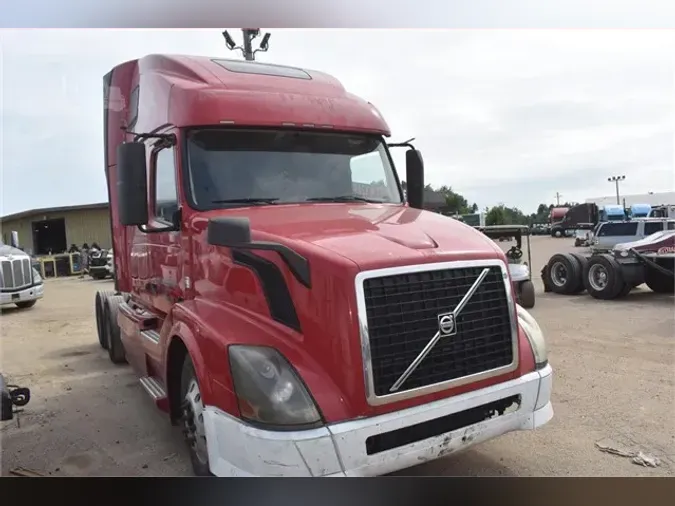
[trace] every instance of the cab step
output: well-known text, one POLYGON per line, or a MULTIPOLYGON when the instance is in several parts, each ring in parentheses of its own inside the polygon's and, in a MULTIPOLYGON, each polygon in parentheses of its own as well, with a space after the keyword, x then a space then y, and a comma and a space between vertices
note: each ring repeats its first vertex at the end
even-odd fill
POLYGON ((164 411, 168 410, 168 398, 162 382, 152 376, 140 377, 140 383, 148 394, 153 400, 156 406, 164 411))

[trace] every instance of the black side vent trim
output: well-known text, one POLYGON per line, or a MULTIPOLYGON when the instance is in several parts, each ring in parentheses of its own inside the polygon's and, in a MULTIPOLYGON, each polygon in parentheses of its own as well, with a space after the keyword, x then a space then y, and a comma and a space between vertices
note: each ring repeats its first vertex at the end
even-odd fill
POLYGON ((273 319, 301 333, 301 327, 293 301, 282 273, 276 264, 255 254, 249 252, 238 250, 232 250, 233 259, 236 264, 247 267, 254 271, 258 277, 262 285, 270 312, 273 319))

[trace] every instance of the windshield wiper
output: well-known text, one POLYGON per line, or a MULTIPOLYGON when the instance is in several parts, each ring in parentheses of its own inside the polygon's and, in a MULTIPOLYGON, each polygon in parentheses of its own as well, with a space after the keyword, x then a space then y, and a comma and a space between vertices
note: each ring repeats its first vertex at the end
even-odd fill
POLYGON ((215 200, 210 203, 217 204, 251 204, 256 205, 275 204, 280 198, 239 198, 237 199, 233 199, 215 200))
POLYGON ((384 203, 383 200, 372 199, 368 199, 363 197, 352 195, 347 195, 343 196, 321 197, 315 197, 306 199, 306 201, 311 202, 356 202, 379 203, 384 203))

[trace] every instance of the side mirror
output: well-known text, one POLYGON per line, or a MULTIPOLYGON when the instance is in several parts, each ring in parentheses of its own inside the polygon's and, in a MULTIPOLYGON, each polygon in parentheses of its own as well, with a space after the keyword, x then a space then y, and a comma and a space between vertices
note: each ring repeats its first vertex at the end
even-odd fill
POLYGON ((406 150, 406 173, 407 195, 407 201, 412 208, 422 209, 424 204, 424 167, 421 152, 415 149, 406 150))
POLYGON ((121 225, 130 226, 139 226, 148 224, 146 154, 145 143, 131 142, 119 145, 117 149, 117 201, 121 225))
POLYGON ((232 247, 243 247, 251 243, 251 239, 250 224, 248 218, 232 217, 220 217, 208 220, 207 239, 208 243, 215 246, 232 247))

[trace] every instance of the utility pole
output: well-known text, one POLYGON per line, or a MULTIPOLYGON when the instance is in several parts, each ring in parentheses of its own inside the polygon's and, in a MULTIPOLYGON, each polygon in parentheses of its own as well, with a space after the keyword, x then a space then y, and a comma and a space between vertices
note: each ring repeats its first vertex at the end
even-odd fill
POLYGON ((558 193, 557 191, 555 196, 556 198, 556 207, 559 207, 560 205, 560 197, 562 197, 562 195, 558 193))
POLYGON ((621 205, 619 187, 619 182, 625 180, 625 175, 621 175, 619 176, 612 176, 608 178, 608 182, 613 182, 615 183, 616 193, 616 201, 617 205, 621 205))
POLYGON ((259 34, 260 29, 242 29, 243 37, 243 52, 244 58, 248 61, 254 61, 254 53, 252 47, 252 42, 255 37, 259 34))
POLYGON ((260 51, 265 52, 268 50, 269 46, 270 33, 266 33, 261 40, 259 48, 253 51, 253 40, 260 35, 260 28, 242 28, 243 40, 243 47, 237 45, 226 29, 222 34, 225 39, 227 48, 230 50, 240 50, 247 61, 255 61, 255 54, 260 51))

